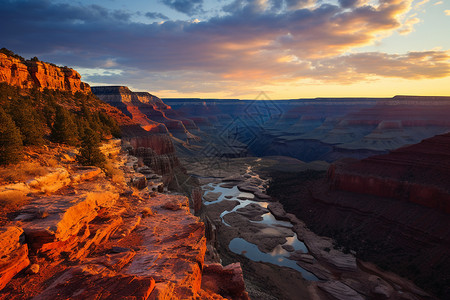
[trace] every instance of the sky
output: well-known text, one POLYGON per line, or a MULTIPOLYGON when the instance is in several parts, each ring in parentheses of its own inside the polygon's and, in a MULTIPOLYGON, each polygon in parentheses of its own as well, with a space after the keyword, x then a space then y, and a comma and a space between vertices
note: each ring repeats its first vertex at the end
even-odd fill
POLYGON ((262 91, 271 99, 283 99, 325 97, 391 97, 395 95, 423 95, 450 96, 450 0, 178 0, 0 0, 0 47, 5 47, 26 58, 37 57, 42 60, 76 69, 82 76, 82 80, 92 85, 125 85, 136 91, 147 91, 162 98, 177 97, 228 98, 255 99, 262 91))

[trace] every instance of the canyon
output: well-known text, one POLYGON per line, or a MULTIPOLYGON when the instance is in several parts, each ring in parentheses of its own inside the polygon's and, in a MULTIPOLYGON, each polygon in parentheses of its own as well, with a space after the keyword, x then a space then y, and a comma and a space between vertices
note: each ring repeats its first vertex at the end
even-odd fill
POLYGON ((15 181, 1 180, 0 200, 23 199, 23 203, 2 213, 0 233, 0 299, 250 299, 445 299, 449 295, 450 195, 449 185, 450 97, 337 98, 297 99, 272 101, 263 93, 256 100, 220 99, 161 99, 147 92, 134 92, 124 85, 91 87, 83 82, 76 71, 33 60, 27 61, 0 53, 0 81, 22 88, 22 92, 52 90, 95 95, 101 100, 104 110, 119 121, 122 138, 105 140, 102 149, 115 171, 110 173, 97 167, 82 167, 75 162, 77 148, 51 143, 38 149, 27 147, 27 161, 52 161, 43 175, 15 181))
MULTIPOLYGON (((137 110, 149 119, 160 109, 171 119, 159 117, 158 123, 164 124, 168 134, 174 142, 178 157, 190 175, 198 178, 204 189, 209 180, 213 182, 234 175, 224 171, 237 160, 248 166, 246 158, 254 156, 278 162, 267 168, 260 168, 258 172, 274 181, 274 188, 270 189, 272 200, 279 200, 288 213, 293 213, 316 233, 335 238, 335 242, 324 248, 357 253, 358 268, 380 276, 384 273, 369 266, 363 260, 374 261, 385 269, 392 270, 412 279, 440 296, 447 294, 448 272, 442 272, 448 264, 445 255, 448 251, 448 195, 448 145, 444 136, 438 135, 450 131, 450 123, 446 117, 450 111, 450 97, 431 97, 397 96, 392 98, 366 99, 312 99, 281 101, 260 100, 164 99, 166 107, 155 109, 151 101, 141 101, 136 95, 130 98, 121 96, 108 103, 126 103, 123 112, 140 117, 137 110), (181 124, 191 124, 184 127, 169 125, 176 119, 181 124), (312 184, 309 177, 321 177, 312 184), (410 149, 400 147, 420 143, 410 149), (427 256, 433 252, 431 262, 427 256), (388 238, 383 233, 390 230, 388 238), (433 139, 420 141, 436 135, 433 139), (362 241, 360 246, 353 241, 362 241)), ((222 219, 222 214, 233 209, 233 204, 225 205, 225 200, 216 210, 206 200, 214 196, 206 190, 204 211, 215 229, 222 256, 233 247, 223 221, 239 229, 241 235, 250 228, 244 219, 256 220, 267 211, 251 205, 242 207, 222 219), (238 219, 231 222, 231 216, 238 219)), ((363 297, 379 297, 360 287, 365 285, 361 281, 357 294, 363 297)), ((324 280, 327 268, 322 265, 313 270, 324 280)), ((259 242, 244 234, 248 247, 259 242)), ((310 292, 305 297, 326 297, 320 292, 310 292)), ((425 298, 434 297, 419 291, 414 297, 425 298)), ((344 275, 339 282, 350 286, 344 275)), ((320 261, 321 254, 313 252, 313 257, 320 261)), ((244 270, 255 263, 244 262, 244 270)), ((237 260, 239 255, 226 254, 237 260)), ((250 293, 261 295, 261 289, 250 293)), ((274 237, 270 241, 276 244, 278 239, 274 237)), ((155 99, 153 95, 147 95, 147 99, 155 99)))

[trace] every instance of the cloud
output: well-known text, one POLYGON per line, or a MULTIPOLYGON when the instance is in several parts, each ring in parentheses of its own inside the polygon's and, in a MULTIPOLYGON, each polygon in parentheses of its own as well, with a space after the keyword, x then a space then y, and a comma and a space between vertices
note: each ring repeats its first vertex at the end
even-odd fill
MULTIPOLYGON (((321 2, 297 1, 297 5, 307 5, 300 8, 289 7, 296 1, 256 0, 236 0, 226 5, 222 13, 214 17, 197 22, 167 20, 163 23, 154 22, 150 24, 133 22, 128 11, 114 11, 98 6, 75 4, 63 5, 47 0, 4 0, 0 12, 0 35, 4 46, 24 56, 37 56, 47 61, 76 67, 121 70, 121 72, 86 73, 86 80, 99 83, 128 84, 144 89, 176 90, 188 92, 196 90, 211 91, 215 89, 251 89, 280 82, 293 82, 306 79, 324 82, 350 82, 363 81, 370 77, 394 77, 411 79, 428 78, 438 78, 448 76, 450 63, 448 53, 444 51, 421 52, 394 55, 382 53, 348 54, 359 47, 370 45, 397 31, 410 32, 419 20, 411 16, 405 21, 401 20, 412 9, 412 0, 380 0, 376 5, 342 0, 340 6, 321 2)), ((201 5, 203 1, 196 0, 182 9, 190 13, 201 5)), ((172 5, 186 3, 182 1, 170 1, 172 5)), ((146 17, 162 17, 149 12, 146 17)))
POLYGON ((161 13, 155 12, 149 12, 145 13, 145 16, 150 19, 154 19, 169 20, 169 18, 165 15, 161 13))
POLYGON ((409 52, 406 54, 390 54, 373 52, 365 53, 352 54, 334 58, 320 62, 322 73, 326 74, 332 69, 336 72, 342 74, 336 78, 346 78, 352 81, 352 79, 363 79, 369 76, 398 78, 409 79, 442 78, 450 75, 450 51, 423 51, 421 52, 409 52))
POLYGON ((443 4, 443 1, 439 1, 433 4, 435 6, 443 4))
POLYGON ((407 19, 403 25, 398 31, 401 35, 406 35, 414 31, 414 25, 421 22, 422 21, 414 15, 407 19))
POLYGON ((447 16, 450 16, 450 10, 446 10, 444 11, 447 16))
POLYGON ((188 15, 191 16, 202 11, 203 0, 162 0, 162 3, 175 10, 188 15))
POLYGON ((429 2, 431 0, 422 0, 421 2, 417 3, 414 7, 416 10, 420 8, 422 6, 429 2))
POLYGON ((347 8, 354 7, 358 5, 360 1, 358 0, 338 0, 339 3, 341 7, 347 8))

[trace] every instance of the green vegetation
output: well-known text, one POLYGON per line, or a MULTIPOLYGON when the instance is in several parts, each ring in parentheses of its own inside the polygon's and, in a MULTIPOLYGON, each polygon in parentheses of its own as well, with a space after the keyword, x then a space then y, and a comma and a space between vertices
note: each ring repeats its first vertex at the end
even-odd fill
POLYGON ((22 61, 25 61, 25 59, 19 55, 15 54, 14 52, 10 50, 5 48, 1 48, 0 51, 0 53, 2 53, 8 56, 13 57, 22 61))
POLYGON ((63 143, 69 145, 76 146, 78 143, 78 138, 79 136, 72 116, 68 110, 61 106, 57 106, 55 114, 54 122, 52 127, 50 136, 51 140, 57 143, 63 143))
POLYGON ((100 140, 96 132, 87 126, 84 131, 84 135, 83 135, 81 144, 80 153, 77 157, 77 161, 82 165, 104 167, 106 160, 106 158, 99 148, 100 144, 100 140))
POLYGON ((21 152, 22 148, 22 140, 21 135, 19 130, 10 116, 0 107, 0 164, 13 164, 19 162, 22 156, 21 152))
POLYGON ((5 83, 0 83, 1 130, 0 137, 1 142, 0 159, 0 164, 17 163, 21 159, 22 146, 40 146, 52 142, 65 144, 73 146, 86 146, 85 136, 87 128, 97 136, 98 141, 108 137, 120 137, 120 129, 116 120, 107 113, 110 108, 93 94, 84 94, 79 92, 74 94, 70 92, 56 91, 46 89, 42 92, 36 89, 24 90, 10 86, 5 83))

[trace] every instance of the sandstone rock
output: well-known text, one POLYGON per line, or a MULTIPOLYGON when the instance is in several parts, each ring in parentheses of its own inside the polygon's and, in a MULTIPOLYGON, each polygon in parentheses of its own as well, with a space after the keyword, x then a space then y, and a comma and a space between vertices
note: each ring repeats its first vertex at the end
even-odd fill
POLYGON ((78 91, 84 93, 88 93, 91 91, 89 85, 81 81, 81 76, 75 70, 65 67, 58 67, 48 63, 28 60, 24 61, 0 53, 0 81, 22 88, 36 88, 42 91, 46 88, 53 90, 61 90, 70 91, 74 93, 78 91))
POLYGON ((205 201, 211 202, 215 201, 219 198, 222 193, 220 192, 209 192, 207 193, 203 196, 203 197, 205 201))
POLYGON ((336 277, 329 269, 315 261, 311 263, 310 264, 311 260, 305 260, 307 261, 299 260, 295 263, 301 267, 315 275, 315 276, 321 280, 330 280, 337 279, 336 277))
POLYGON ((0 199, 7 199, 22 198, 24 197, 31 192, 29 187, 24 183, 13 183, 15 184, 11 184, 5 185, 0 187, 0 199))
POLYGON ((130 180, 130 184, 131 186, 141 190, 147 187, 147 179, 145 176, 145 175, 138 173, 134 173, 131 178, 130 180))
POLYGON ((71 177, 72 183, 80 183, 78 182, 89 180, 99 175, 102 171, 100 168, 87 166, 85 167, 78 167, 76 171, 71 177))
POLYGON ((170 200, 161 206, 164 208, 168 210, 176 211, 177 210, 181 210, 183 205, 183 203, 177 200, 170 200))
POLYGON ((282 248, 289 252, 291 252, 295 251, 295 248, 291 245, 283 245, 282 248))
POLYGON ((270 211, 269 210, 257 204, 253 203, 241 208, 240 208, 235 211, 244 216, 254 221, 259 221, 263 220, 262 215, 267 213, 270 211))
POLYGON ((320 282, 318 283, 318 287, 333 297, 339 300, 364 300, 364 297, 346 285, 338 281, 329 281, 325 282, 320 282))
POLYGON ((278 202, 273 202, 269 204, 267 208, 273 214, 276 219, 286 221, 290 221, 290 218, 287 216, 282 204, 278 202))
POLYGON ((261 192, 255 192, 254 194, 256 198, 266 201, 266 200, 270 200, 271 198, 271 197, 261 192))
POLYGON ((31 265, 30 265, 27 271, 27 273, 32 274, 37 274, 39 272, 40 266, 37 264, 33 264, 31 265))
POLYGON ((198 215, 200 213, 202 206, 202 200, 203 192, 201 188, 194 188, 191 193, 193 207, 194 211, 194 214, 198 215))
MULTIPOLYGON (((168 295, 172 292, 172 299, 185 299, 196 295, 200 289, 201 281, 201 270, 203 265, 206 248, 206 239, 204 235, 204 224, 200 222, 198 218, 190 214, 188 210, 181 209, 177 210, 162 210, 152 218, 143 219, 141 224, 151 226, 153 230, 142 231, 142 244, 145 248, 138 252, 133 260, 125 269, 125 274, 136 276, 149 276, 154 278, 158 283, 155 288, 155 294, 161 295, 156 299, 166 299, 162 295, 168 295)), ((182 204, 187 202, 187 197, 161 194, 151 200, 155 208, 162 207, 164 203, 173 202, 182 204)), ((156 298, 153 294, 149 299, 156 298)))
POLYGON ((260 192, 260 189, 257 187, 253 185, 249 184, 245 182, 240 184, 239 183, 238 188, 239 190, 245 192, 253 193, 260 192))
POLYGON ((14 226, 0 228, 0 290, 2 290, 5 286, 15 275, 28 266, 30 262, 28 258, 28 249, 27 244, 24 244, 23 231, 22 229, 14 226))
POLYGON ((44 193, 52 193, 56 191, 70 183, 69 172, 64 168, 56 168, 47 174, 43 176, 38 177, 27 182, 27 185, 30 187, 31 191, 38 191, 44 193))
POLYGON ((238 184, 235 182, 226 182, 219 185, 219 186, 223 188, 232 188, 238 184))
POLYGON ((104 192, 89 192, 78 195, 53 196, 37 198, 21 209, 18 218, 23 214, 33 214, 37 215, 40 211, 45 211, 49 216, 44 219, 35 219, 23 223, 23 228, 29 244, 34 251, 49 252, 58 253, 64 249, 64 245, 68 246, 84 236, 79 233, 84 231, 86 236, 90 235, 86 225, 98 215, 98 210, 103 207, 111 207, 118 198, 118 194, 106 191, 104 192))
POLYGON ((322 255, 325 260, 329 263, 333 265, 340 270, 355 271, 357 270, 356 259, 353 255, 349 254, 345 254, 341 252, 331 249, 331 251, 329 252, 322 252, 322 255))
POLYGON ((118 275, 111 271, 100 265, 81 265, 83 266, 73 267, 69 269, 63 274, 44 291, 33 299, 37 300, 58 299, 137 299, 146 300, 155 287, 155 281, 150 277, 142 277, 118 275))
POLYGON ((224 267, 220 264, 213 264, 205 265, 203 269, 202 284, 202 289, 209 290, 222 296, 229 299, 244 300, 250 299, 245 289, 245 284, 243 276, 241 267, 239 263, 234 263, 224 267))

